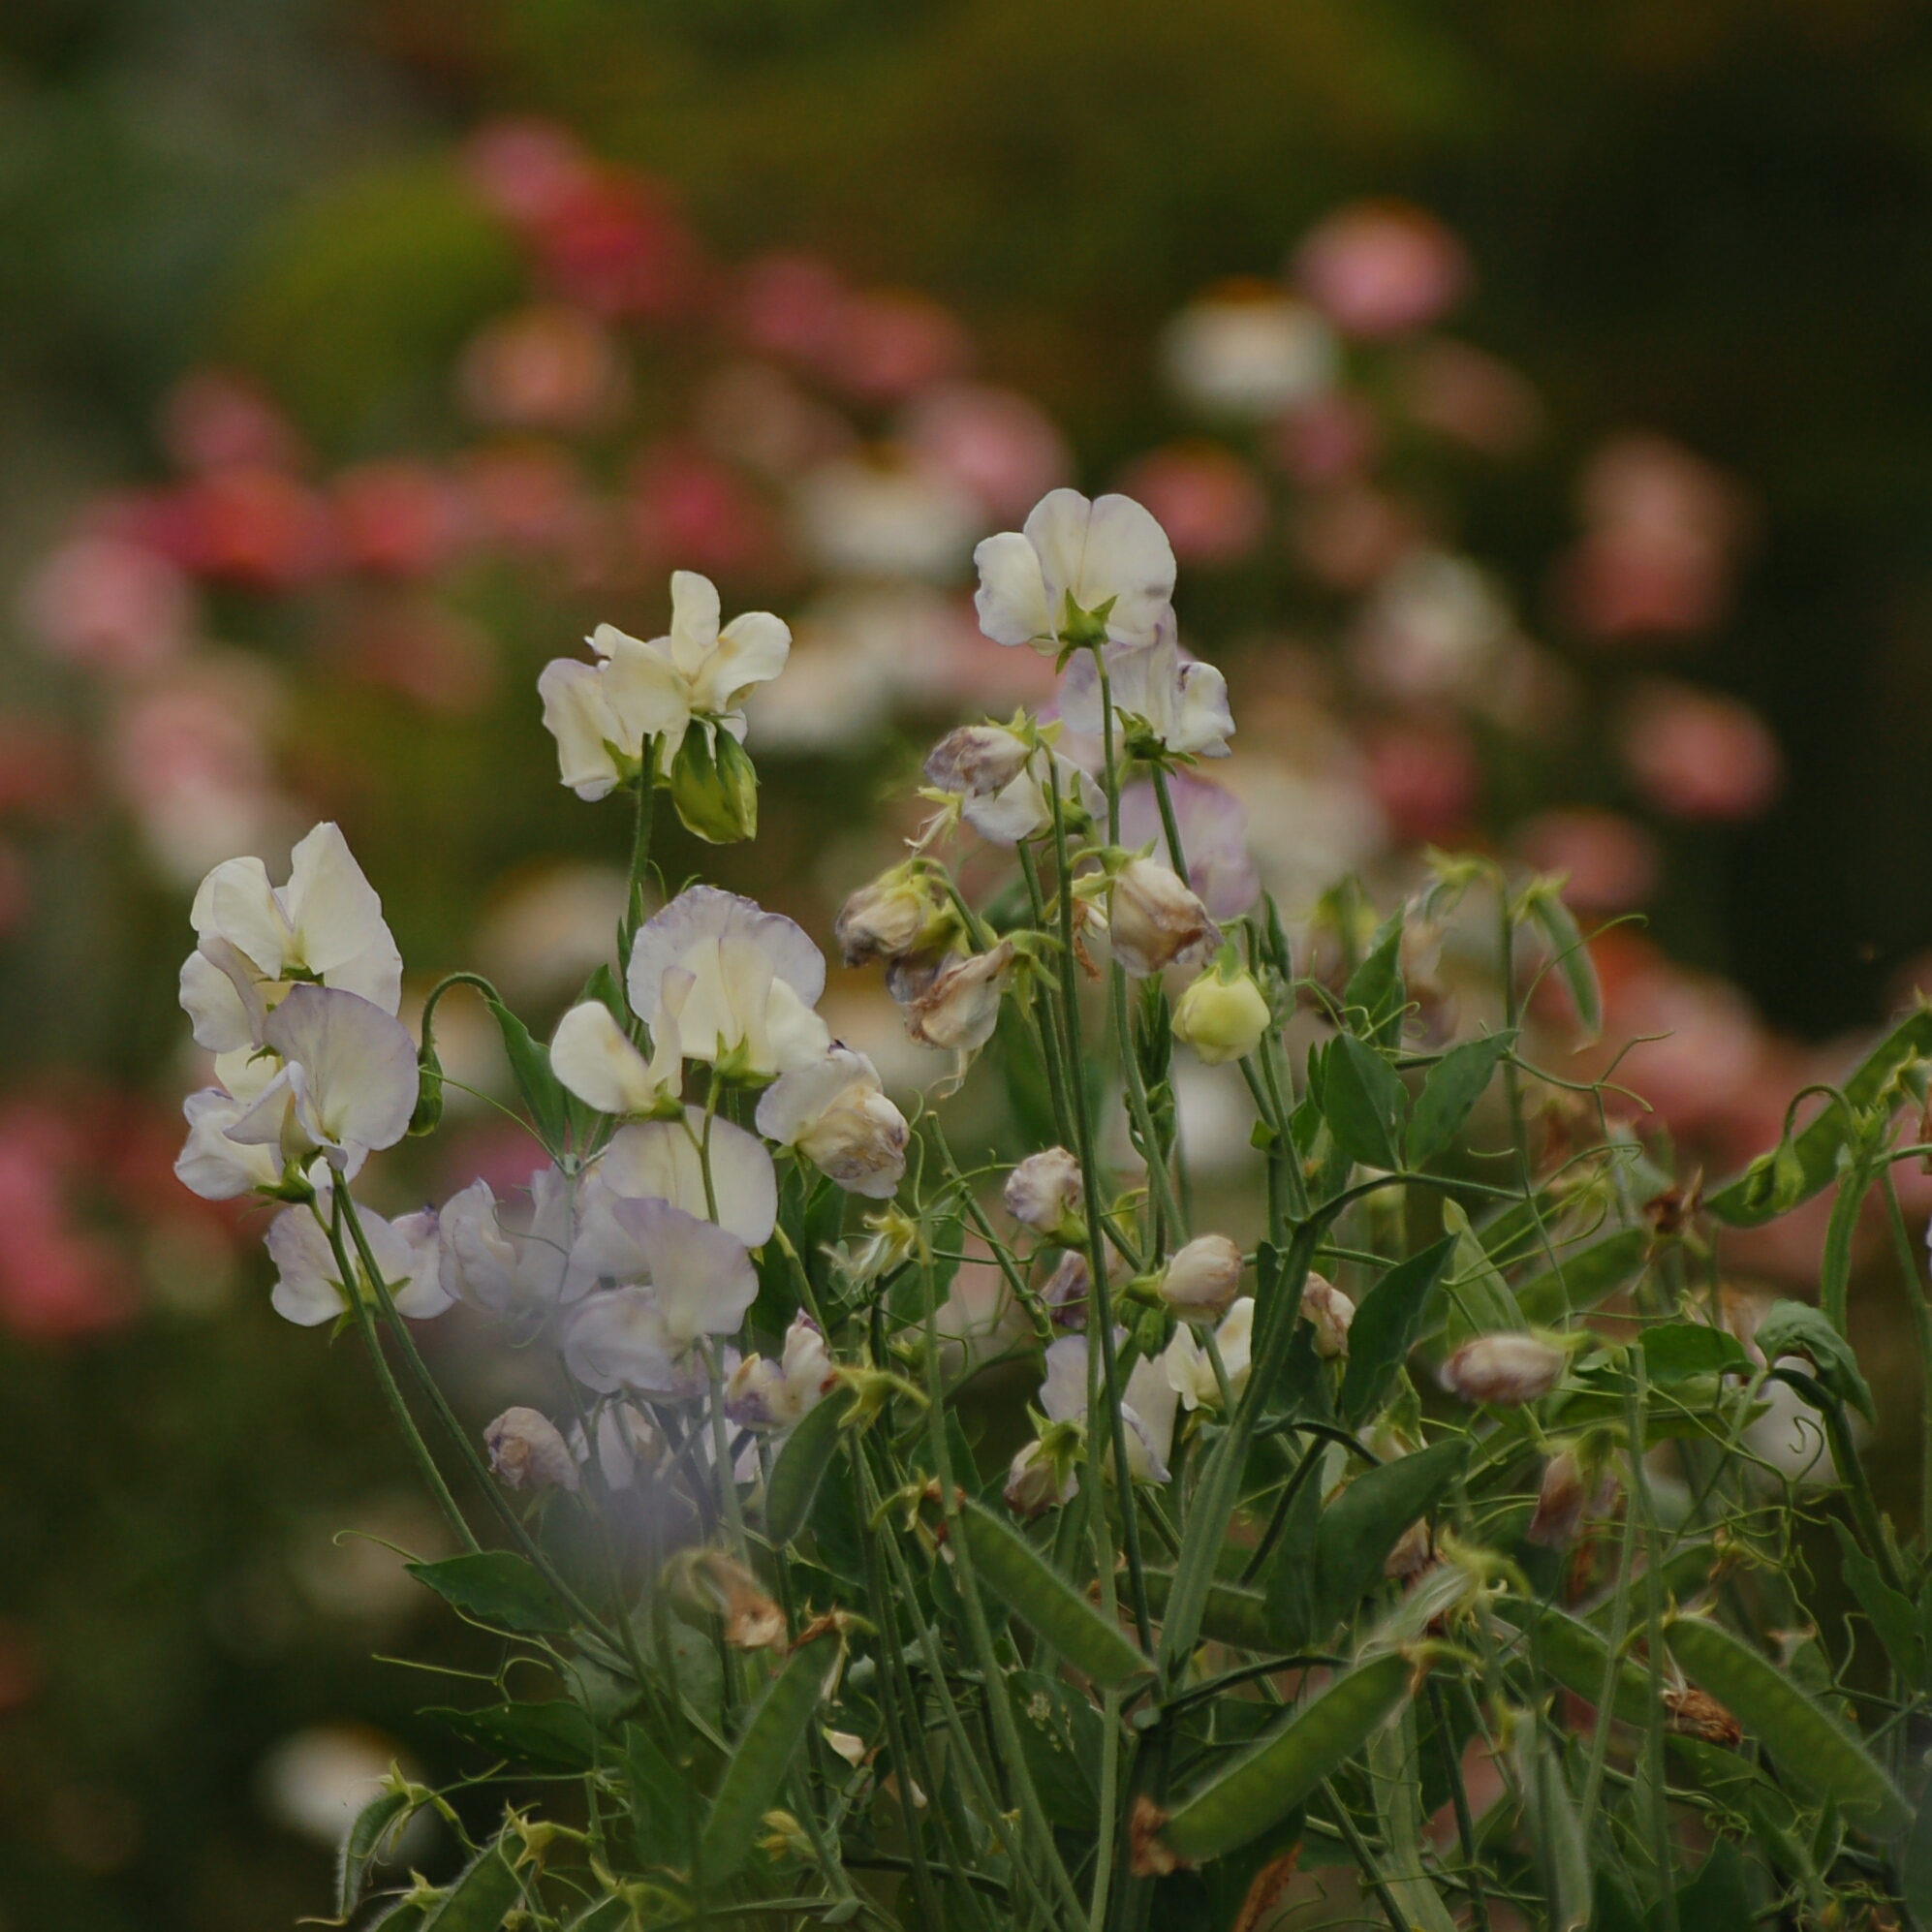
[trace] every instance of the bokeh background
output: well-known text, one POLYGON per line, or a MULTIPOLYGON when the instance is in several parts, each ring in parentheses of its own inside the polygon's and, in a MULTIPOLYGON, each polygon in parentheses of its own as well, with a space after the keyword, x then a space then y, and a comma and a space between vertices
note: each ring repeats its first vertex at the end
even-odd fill
MULTIPOLYGON (((263 1932, 321 1911, 343 1792, 393 1754, 450 1770, 415 1707, 446 1691, 375 1654, 463 1664, 388 1549, 436 1542, 356 1355, 270 1315, 251 1219, 209 1210, 171 1181, 179 1096, 199 1077, 171 994, 193 885, 206 865, 337 817, 383 894, 420 994, 441 970, 481 965, 544 1027, 608 945, 625 828, 558 788, 532 678, 602 617, 653 636, 675 563, 795 623, 794 667, 753 715, 765 829, 713 868, 826 936, 840 894, 892 857, 920 747, 949 721, 1045 696, 1038 664, 974 638, 969 549, 1062 480, 1141 495, 1175 536, 1185 641, 1228 670, 1241 732, 1221 782, 1246 811, 1247 863, 1294 914, 1353 870, 1384 905, 1413 885, 1424 844, 1474 844, 1569 877, 1597 942, 1615 1041, 1668 1032, 1619 1070, 1688 1161, 1724 1169, 1773 1138, 1786 1102, 1912 992, 1932 928, 1932 15, 1903 0, 1611 0, 1582 11, 1494 0, 13 0, 0 14, 0 1928, 263 1932)), ((483 1098, 378 1179, 398 1201, 529 1165, 483 1098)), ((927 1078, 875 990, 836 977, 827 1011, 900 1084, 927 1078)), ((1186 1098, 1195 1151, 1235 1187, 1246 1124, 1210 1086, 1186 1098)), ((1789 1292, 1815 1273, 1816 1214, 1730 1265, 1789 1292)), ((500 1081, 487 1035, 451 1000, 445 1062, 484 1096, 500 1081)), ((473 1413, 504 1394, 453 1322, 432 1343, 473 1413)))

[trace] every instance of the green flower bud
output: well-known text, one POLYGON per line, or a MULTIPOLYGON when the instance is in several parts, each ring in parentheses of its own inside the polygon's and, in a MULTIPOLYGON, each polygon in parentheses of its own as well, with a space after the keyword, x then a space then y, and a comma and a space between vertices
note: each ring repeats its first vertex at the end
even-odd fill
POLYGON ((1213 1065, 1237 1060, 1254 1051, 1270 1028, 1271 1014, 1267 999, 1252 975, 1235 963, 1229 948, 1218 961, 1184 989, 1172 1014, 1172 1035, 1190 1046, 1203 1063, 1213 1065))
POLYGON ((757 828, 757 775, 751 760, 729 731, 700 719, 693 719, 671 763, 669 783, 672 801, 685 827, 709 843, 732 843, 755 837, 757 828))

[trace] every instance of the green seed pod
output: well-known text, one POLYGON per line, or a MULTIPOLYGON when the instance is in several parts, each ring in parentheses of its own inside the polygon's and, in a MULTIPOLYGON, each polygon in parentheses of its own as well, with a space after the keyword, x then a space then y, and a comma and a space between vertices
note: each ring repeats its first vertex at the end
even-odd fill
MULTIPOLYGON (((1227 1582, 1210 1583, 1200 1622, 1201 1635, 1213 1640, 1261 1654, 1280 1648, 1269 1623, 1266 1599, 1262 1591, 1227 1582)), ((1157 1619, 1164 1615, 1174 1579, 1171 1572, 1145 1571, 1150 1612, 1157 1619)), ((1117 1588, 1123 1593, 1129 1588, 1130 1573, 1123 1568, 1116 1573, 1117 1588)))
POLYGON ((750 1853, 764 1813, 772 1808, 823 1697, 843 1644, 836 1631, 829 1627, 796 1647, 753 1712, 726 1766, 701 1837, 701 1862, 706 1884, 728 1879, 741 1869, 750 1853))
POLYGON ((1039 1556, 1019 1535, 970 1498, 963 1507, 958 1527, 978 1576, 1055 1651, 1099 1685, 1115 1686, 1153 1667, 1140 1651, 1039 1556))
MULTIPOLYGON (((1606 1640, 1590 1626, 1554 1607, 1504 1598, 1493 1605, 1499 1616, 1521 1632, 1533 1633, 1542 1667, 1567 1690, 1596 1707, 1603 1696, 1609 1650, 1606 1640)), ((1627 1659, 1619 1667, 1613 1697, 1613 1716, 1634 1726, 1645 1726, 1652 1708, 1647 1675, 1636 1664, 1627 1659)))
POLYGON ((425 1023, 423 1040, 418 1055, 419 1094, 407 1130, 409 1136, 419 1137, 432 1134, 442 1121, 445 1101, 443 1072, 431 1031, 425 1023))
POLYGON ((1861 1739, 1844 1722, 1812 1699, 1793 1679, 1734 1636, 1707 1620, 1683 1617, 1667 1627, 1667 1642, 1679 1666, 1766 1746, 1782 1771, 1821 1800, 1834 1800, 1843 1812, 1880 1838, 1893 1837, 1912 1823, 1913 1812, 1887 1772, 1869 1755, 1861 1739))
POLYGON ((422 1932, 496 1932, 522 1895, 522 1883, 509 1861, 504 1839, 500 1836, 472 1862, 454 1885, 428 1913, 421 1922, 422 1932))
POLYGON ((857 1399, 856 1392, 843 1383, 815 1405, 794 1428, 775 1459, 765 1495, 764 1515, 767 1535, 775 1546, 792 1542, 804 1530, 824 1476, 833 1456, 839 1430, 857 1399))
POLYGON ((1412 1666, 1399 1652, 1387 1652, 1336 1678, 1237 1761, 1190 1794, 1160 1825, 1158 1840, 1174 1858, 1193 1864, 1215 1858, 1247 1843, 1294 1807, 1364 1745, 1371 1733, 1396 1710, 1407 1693, 1412 1666))

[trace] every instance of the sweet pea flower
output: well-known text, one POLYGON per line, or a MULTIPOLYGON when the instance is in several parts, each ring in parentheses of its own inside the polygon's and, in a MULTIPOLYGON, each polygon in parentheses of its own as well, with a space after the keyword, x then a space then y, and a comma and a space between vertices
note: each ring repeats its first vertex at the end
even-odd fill
POLYGON ((274 1187, 281 1178, 283 1165, 276 1151, 265 1145, 243 1145, 230 1138, 228 1131, 247 1113, 249 1104, 219 1088, 206 1088, 187 1096, 183 1109, 190 1132, 172 1171, 194 1194, 210 1200, 229 1200, 274 1187))
MULTIPOLYGON (((329 1213, 328 1196, 324 1192, 313 1208, 307 1205, 285 1209, 270 1226, 265 1243, 279 1274, 270 1301, 277 1313, 297 1325, 314 1326, 332 1321, 350 1309, 349 1293, 323 1223, 329 1213)), ((426 1209, 390 1222, 365 1209, 357 1210, 368 1247, 400 1314, 415 1319, 429 1319, 451 1306, 452 1298, 442 1287, 438 1262, 436 1215, 426 1209)), ((345 1232, 345 1247, 357 1278, 352 1291, 367 1301, 375 1298, 362 1262, 345 1232)))
POLYGON ((215 867, 199 887, 190 913, 199 943, 180 974, 180 1003, 191 1018, 197 1043, 219 1056, 263 1044, 263 1023, 295 982, 310 981, 358 996, 393 1015, 400 1003, 401 957, 383 917, 380 902, 335 824, 324 822, 294 847, 289 883, 274 888, 260 858, 239 857, 215 867))
POLYGON ((714 1220, 747 1248, 758 1248, 771 1237, 777 1211, 776 1176, 769 1153, 756 1136, 714 1116, 708 1126, 710 1184, 706 1187, 703 1148, 707 1132, 703 1109, 690 1106, 682 1120, 655 1120, 628 1125, 614 1135, 579 1193, 577 1235, 572 1250, 573 1266, 591 1276, 636 1280, 644 1265, 629 1224, 618 1217, 617 1210, 626 1201, 651 1200, 670 1204, 695 1219, 714 1220))
POLYGON ((789 1324, 780 1360, 772 1361, 755 1354, 744 1358, 732 1373, 725 1388, 726 1415, 736 1426, 773 1430, 790 1429, 817 1405, 833 1382, 834 1368, 821 1330, 808 1315, 800 1314, 789 1324))
POLYGON ((714 584, 695 572, 675 572, 671 579, 672 618, 669 636, 648 642, 628 636, 608 623, 598 625, 588 640, 601 662, 594 666, 576 659, 551 660, 538 679, 545 726, 557 739, 562 781, 586 801, 601 798, 638 771, 647 739, 657 738, 659 772, 665 773, 694 721, 742 740, 746 728, 742 701, 751 688, 779 676, 790 651, 790 628, 768 612, 747 612, 720 629, 720 601, 714 584))
POLYGON ((957 798, 959 816, 989 843, 1011 847, 1046 830, 1053 823, 1050 783, 1073 808, 1095 820, 1101 815, 1106 799, 1091 776, 1045 742, 1035 740, 1009 727, 988 724, 959 728, 938 743, 925 761, 924 774, 934 787, 957 798))
POLYGON ((1173 1255, 1159 1278, 1157 1293, 1169 1310, 1185 1319, 1221 1317, 1235 1300, 1244 1268, 1244 1260, 1239 1246, 1224 1234, 1210 1233, 1195 1237, 1173 1255))
POLYGON ((968 1054, 984 1045, 995 1030, 1002 999, 1012 980, 1015 955, 1011 940, 1003 940, 990 950, 946 965, 909 1009, 908 1032, 917 1044, 968 1054))
MULTIPOLYGON (((1134 1480, 1166 1482, 1170 1478, 1166 1459, 1170 1450, 1177 1397, 1160 1361, 1137 1361, 1122 1392, 1122 1415, 1127 1425, 1129 1473, 1134 1480)), ((1062 1337, 1044 1352, 1045 1376, 1039 1394, 1041 1409, 1052 1422, 1086 1421, 1089 1367, 1087 1336, 1076 1334, 1062 1337)), ((1106 1467, 1112 1472, 1111 1442, 1106 1446, 1106 1467)))
MULTIPOLYGON (((1214 919, 1230 919, 1247 909, 1260 894, 1260 878, 1246 840, 1247 812, 1237 797, 1217 785, 1180 769, 1168 775, 1166 783, 1181 841, 1190 885, 1214 919)), ((1119 843, 1131 850, 1153 844, 1158 854, 1167 855, 1165 828, 1154 785, 1144 782, 1127 786, 1121 796, 1119 843)))
POLYGON ((594 1273, 573 1262, 573 1239, 576 1217, 570 1183, 553 1165, 534 1171, 529 1179, 529 1208, 514 1212, 508 1221, 487 1181, 480 1178, 446 1201, 439 1216, 439 1251, 443 1285, 452 1295, 495 1316, 542 1316, 580 1298, 594 1283, 594 1273))
POLYGON ((1072 1455, 1057 1456, 1042 1439, 1036 1439, 1023 1445, 1013 1456, 1004 1492, 1010 1511, 1028 1521, 1050 1508, 1066 1506, 1077 1492, 1077 1468, 1072 1455))
MULTIPOLYGON (((1207 1352, 1185 1324, 1178 1325, 1161 1361, 1169 1385, 1189 1412, 1202 1406, 1219 1408, 1222 1391, 1207 1352)), ((1243 1297, 1235 1301, 1214 1334, 1232 1395, 1239 1398, 1250 1373, 1254 1297, 1243 1297)))
POLYGON ((638 930, 628 968, 628 992, 633 1011, 649 1019, 654 1039, 660 1036, 662 1013, 675 1020, 684 1056, 712 1063, 733 1075, 763 1080, 823 1060, 830 1045, 829 1030, 814 1009, 825 988, 826 960, 804 931, 790 919, 762 910, 755 902, 713 887, 698 886, 680 894, 638 930))
POLYGON ((1569 1356, 1558 1341, 1529 1332, 1505 1331, 1482 1334, 1462 1345, 1445 1361, 1438 1372, 1443 1387, 1471 1404, 1514 1407, 1531 1403, 1549 1393, 1562 1378, 1569 1356))
POLYGON ((755 1119, 760 1134, 808 1160, 846 1191, 878 1200, 890 1200, 905 1172, 909 1127, 899 1108, 885 1095, 876 1068, 868 1057, 836 1043, 820 1063, 783 1075, 761 1098, 755 1119))
POLYGON ((1122 495, 1105 495, 1093 502, 1070 488, 1058 488, 1040 499, 1021 530, 983 539, 973 555, 981 579, 975 602, 982 633, 1003 645, 1026 644, 1053 656, 1064 641, 1144 645, 1154 641, 1169 614, 1177 571, 1172 550, 1157 520, 1140 505, 1122 495))
POLYGON ((1311 1324, 1315 1355, 1324 1360, 1347 1356, 1349 1332, 1356 1313, 1355 1305, 1348 1295, 1319 1275, 1311 1274, 1306 1280, 1298 1312, 1299 1318, 1311 1324))
POLYGON ((1226 970, 1219 963, 1206 969, 1183 992, 1172 1013, 1172 1035, 1193 1048, 1204 1065, 1217 1065, 1239 1059, 1258 1048, 1272 1020, 1266 998, 1251 973, 1237 966, 1226 970))
POLYGON ((611 1217, 633 1243, 648 1283, 593 1293, 577 1306, 565 1332, 564 1353, 570 1371, 589 1387, 608 1394, 624 1387, 670 1396, 687 1396, 701 1391, 706 1378, 691 1352, 701 1337, 730 1335, 738 1328, 759 1289, 746 1246, 726 1229, 698 1219, 662 1200, 623 1199, 611 1203, 611 1217))
POLYGON ((1130 977, 1148 978, 1176 963, 1197 965, 1219 950, 1223 937, 1199 897, 1171 869, 1152 857, 1137 857, 1114 878, 1108 899, 1108 937, 1113 953, 1130 977))
POLYGON ((678 1025, 668 1009, 659 1008, 651 1059, 647 1062, 602 1001, 591 1000, 570 1009, 558 1023, 549 1049, 552 1070, 565 1088, 602 1113, 617 1116, 650 1114, 663 1101, 677 1102, 682 1086, 682 1049, 678 1025))
POLYGON ((1077 1159, 1065 1147, 1055 1146, 1032 1154, 1018 1163, 1007 1179, 1003 1193, 1003 1203, 1015 1220, 1038 1233, 1055 1235, 1068 1221, 1077 1222, 1084 1200, 1083 1176, 1077 1159))
MULTIPOLYGON (((1172 754, 1219 759, 1231 755, 1228 740, 1234 731, 1225 676, 1217 668, 1183 655, 1171 636, 1165 635, 1144 650, 1110 647, 1105 651, 1116 742, 1124 743, 1132 730, 1143 732, 1172 754)), ((1103 722, 1099 670, 1091 653, 1081 653, 1069 660, 1059 692, 1059 715, 1070 730, 1098 738, 1103 722)))
POLYGON ((306 982, 294 985, 263 1024, 264 1044, 282 1064, 225 1134, 239 1146, 276 1149, 284 1162, 304 1165, 318 1154, 347 1179, 358 1172, 368 1154, 394 1144, 406 1133, 418 1097, 419 1074, 415 1044, 404 1027, 379 1007, 356 994, 306 982))
POLYGON ((579 1476, 568 1445, 553 1423, 539 1411, 522 1405, 505 1410, 486 1426, 483 1436, 492 1473, 512 1490, 540 1490, 557 1486, 573 1492, 579 1488, 579 1476))

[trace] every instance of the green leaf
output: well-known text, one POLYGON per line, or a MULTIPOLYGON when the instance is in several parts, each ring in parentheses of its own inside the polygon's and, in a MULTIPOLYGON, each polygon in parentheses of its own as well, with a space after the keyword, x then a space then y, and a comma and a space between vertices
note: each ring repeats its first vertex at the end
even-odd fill
POLYGON ((1378 1413, 1392 1381, 1414 1345, 1424 1305, 1456 1250, 1457 1238, 1451 1234, 1390 1268, 1361 1299, 1350 1329, 1347 1365, 1339 1396, 1339 1415, 1351 1426, 1357 1426, 1378 1413))
POLYGON ((1932 1793, 1923 1793, 1914 1820, 1903 1857, 1902 1885, 1904 1899, 1915 1924, 1923 1932, 1932 1927, 1932 1793))
POLYGON ((572 1627, 572 1618, 565 1605, 527 1559, 511 1551, 478 1551, 431 1563, 408 1563, 406 1570, 466 1615, 496 1628, 518 1633, 566 1634, 572 1627))
POLYGON ((1530 891, 1524 910, 1551 946, 1555 966, 1564 981, 1584 1032, 1593 1038, 1602 1032, 1603 1019, 1600 984, 1592 957, 1574 917, 1554 887, 1530 891))
POLYGON ((1407 1147, 1409 1168, 1418 1169, 1450 1145, 1475 1105, 1493 1078, 1496 1068, 1514 1042, 1515 1032, 1511 1030, 1463 1043, 1447 1053, 1432 1070, 1415 1103, 1408 1130, 1407 1147))
POLYGON ((1016 1729, 1036 1793, 1050 1823, 1062 1828, 1092 1833, 1097 1828, 1099 1770, 1103 1738, 1103 1720, 1089 1699, 1061 1678, 1038 1671, 1014 1671, 1007 1679, 1016 1729))
POLYGON ((1370 943, 1370 950, 1351 976, 1344 992, 1344 1023, 1350 1035, 1378 1044, 1392 1045, 1397 1043, 1408 998, 1401 961, 1404 927, 1404 910, 1400 908, 1379 928, 1370 943))
POLYGON ((1741 1345, 1728 1331, 1693 1323, 1669 1323, 1645 1330, 1641 1338, 1646 1374, 1650 1383, 1662 1388, 1698 1377, 1732 1372, 1749 1372, 1752 1365, 1741 1345))
POLYGON ((1910 1600, 1885 1580, 1876 1564, 1860 1548, 1844 1523, 1833 1517, 1832 1526, 1840 1542, 1844 1578, 1866 1614, 1904 1684, 1916 1689, 1923 1685, 1926 1673, 1926 1647, 1917 1613, 1910 1600))
POLYGON ((392 1851, 394 1838, 407 1821, 412 1809, 408 1796, 400 1792, 385 1791, 359 1809, 338 1850, 335 1903, 336 1916, 346 1920, 361 1902, 372 1868, 386 1857, 385 1845, 392 1851))
POLYGON ((1651 1233, 1646 1227, 1621 1229, 1579 1249, 1559 1256, 1558 1268, 1531 1278, 1516 1291, 1515 1299, 1525 1319, 1532 1326, 1553 1326, 1573 1312, 1592 1307, 1628 1285, 1643 1270, 1651 1253, 1651 1233))
POLYGON ((1667 1642, 1677 1663, 1766 1747, 1784 1774, 1821 1800, 1831 1799, 1880 1837, 1894 1837, 1912 1822, 1912 1812, 1889 1776, 1867 1751, 1862 1740, 1841 1719, 1809 1697, 1791 1676, 1722 1627, 1701 1618, 1679 1617, 1667 1628, 1667 1642))
POLYGON ((1323 1462, 1328 1444, 1315 1438, 1304 1450, 1306 1474, 1291 1503, 1282 1534, 1266 1574, 1265 1617, 1268 1636, 1284 1650, 1296 1651, 1311 1644, 1316 1635, 1316 1548, 1322 1512, 1323 1462))
POLYGON ((485 996, 485 1003, 496 1022, 514 1080, 545 1147, 554 1155, 562 1149, 568 1118, 569 1098, 552 1070, 546 1048, 536 1042, 521 1019, 499 1000, 485 996))
POLYGON ((1327 1052, 1324 1087, 1324 1110, 1337 1146, 1354 1162, 1395 1172, 1401 1169, 1401 1135, 1409 1099, 1399 1076, 1383 1053, 1345 1033, 1332 1042, 1327 1052))
POLYGON ((1814 1363, 1819 1384, 1830 1394, 1854 1407, 1874 1425, 1877 1419, 1871 1392, 1859 1369, 1854 1349, 1820 1309, 1807 1304, 1782 1299, 1774 1302, 1760 1324, 1754 1339, 1765 1360, 1773 1362, 1788 1355, 1805 1356, 1814 1363))
POLYGON ((1593 1889, 1585 1830, 1565 1779, 1562 1761, 1541 1725, 1525 1722, 1516 1730, 1516 1769, 1524 1799, 1525 1819, 1530 1837, 1539 1849, 1548 1893, 1550 1932, 1575 1932, 1590 1922, 1593 1889))
POLYGON ((632 1724, 625 1727, 625 1759, 631 1793, 633 1841, 639 1863, 647 1868, 660 1866, 688 1871, 694 1839, 693 1784, 689 1770, 673 1764, 643 1726, 632 1724))
MULTIPOLYGON (((1705 1200, 1705 1211, 1729 1226, 1761 1226, 1789 1205, 1812 1197, 1838 1177, 1838 1157, 1852 1134, 1845 1109, 1832 1101, 1789 1145, 1792 1177, 1786 1191, 1790 1201, 1774 1204, 1767 1175, 1776 1151, 1760 1157, 1745 1172, 1705 1200)), ((1932 1008, 1921 1006, 1892 1030, 1840 1086, 1854 1113, 1877 1107, 1899 1074, 1912 1060, 1932 1057, 1932 1008)))
POLYGON ((1758 1918, 1748 1886, 1744 1862, 1735 1846, 1727 1839, 1719 1838, 1692 1882, 1679 1888, 1676 1895, 1678 1924, 1701 1932, 1757 1932, 1758 1918))
POLYGON ((837 1457, 840 1428, 856 1403, 856 1394, 848 1385, 839 1385, 812 1408, 789 1435, 773 1464, 765 1498, 765 1524, 768 1537, 775 1545, 788 1544, 801 1533, 810 1517, 826 1472, 837 1457))
POLYGON ((546 1702, 508 1703, 468 1711, 443 1707, 426 1708, 421 1715, 440 1720, 466 1741, 516 1765, 534 1770, 577 1773, 587 1770, 595 1760, 596 1735, 588 1715, 575 1703, 560 1699, 546 1702))
POLYGON ((421 1920, 422 1932, 495 1932, 522 1896, 522 1885, 510 1861, 504 1838, 500 1836, 475 1858, 453 1885, 421 1920))
POLYGON ((1321 1514, 1316 1539, 1314 1636, 1323 1639, 1381 1577, 1387 1560, 1406 1529, 1434 1509, 1469 1460, 1469 1439, 1456 1437, 1370 1469, 1355 1479, 1321 1514))
POLYGON ((754 1709, 726 1765, 703 1828, 700 1858, 706 1883, 728 1880, 740 1870, 748 1857, 764 1813, 772 1808, 818 1708, 839 1653, 840 1639, 830 1630, 795 1648, 754 1709))

